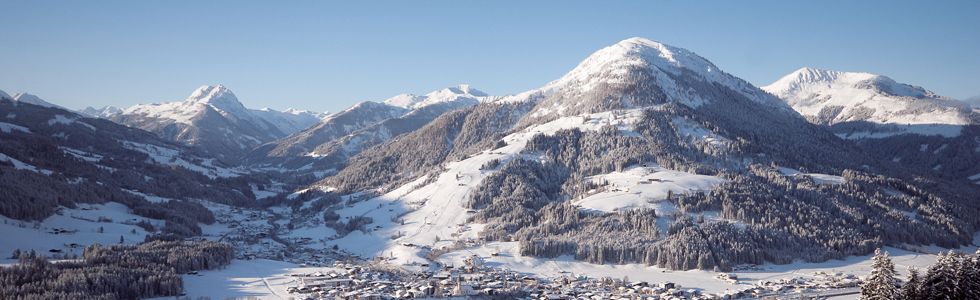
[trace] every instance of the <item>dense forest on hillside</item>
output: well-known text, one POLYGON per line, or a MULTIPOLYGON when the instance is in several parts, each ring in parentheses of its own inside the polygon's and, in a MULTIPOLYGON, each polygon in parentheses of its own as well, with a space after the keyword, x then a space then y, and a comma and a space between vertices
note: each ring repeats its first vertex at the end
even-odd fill
POLYGON ((137 299, 180 295, 183 290, 182 274, 194 270, 208 270, 222 267, 230 263, 234 256, 234 251, 230 245, 214 242, 154 241, 136 245, 111 245, 103 246, 96 244, 86 247, 82 259, 56 262, 49 262, 44 254, 35 255, 33 251, 20 253, 18 265, 0 268, 0 298, 13 300, 58 299, 137 299))
MULTIPOLYGON (((912 134, 906 134, 880 138, 870 138, 854 140, 856 144, 873 155, 894 161, 901 164, 920 168, 924 172, 929 172, 942 180, 959 181, 980 173, 980 155, 978 151, 980 147, 980 125, 965 125, 961 131, 960 135, 953 137, 945 137, 937 135, 927 136, 912 134)), ((836 132, 837 128, 831 127, 836 132)), ((835 127, 842 124, 834 124, 835 127)))
POLYGON ((878 247, 929 244, 951 247, 969 243, 977 226, 977 206, 969 201, 980 196, 974 186, 908 175, 901 166, 876 161, 824 130, 795 119, 779 120, 787 126, 770 128, 756 117, 740 124, 716 114, 722 111, 751 111, 751 103, 743 102, 748 108, 707 107, 695 110, 671 102, 657 109, 647 109, 633 130, 641 136, 623 134, 611 126, 595 131, 563 130, 551 136, 539 135, 529 141, 523 153, 543 155, 548 162, 543 163, 514 159, 484 180, 471 194, 469 208, 480 209, 473 219, 488 225, 483 234, 490 239, 519 239, 522 254, 543 257, 569 255, 594 263, 619 263, 640 262, 675 269, 728 269, 738 264, 770 262, 788 263, 795 259, 815 262, 866 254, 878 247), (670 201, 681 210, 681 214, 659 215, 653 209, 594 214, 582 213, 570 202, 601 186, 583 178, 619 170, 648 161, 669 169, 721 177, 729 180, 710 191, 672 194, 669 198, 650 201, 670 201), (788 176, 778 172, 777 165, 843 176, 844 183, 819 183, 806 176, 788 176), (681 133, 693 125, 707 129, 725 139, 721 146, 681 133), (693 218, 702 212, 716 212, 729 221, 709 222, 693 218), (667 232, 660 232, 655 223, 667 222, 667 232), (836 144, 840 147, 816 147, 836 144))

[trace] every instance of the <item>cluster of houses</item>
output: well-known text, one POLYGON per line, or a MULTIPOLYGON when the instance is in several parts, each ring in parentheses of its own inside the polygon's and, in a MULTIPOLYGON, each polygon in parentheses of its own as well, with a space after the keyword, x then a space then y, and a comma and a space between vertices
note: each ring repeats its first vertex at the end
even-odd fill
POLYGON ((590 300, 609 299, 654 300, 669 299, 673 300, 690 299, 716 299, 709 295, 702 295, 700 291, 692 289, 683 289, 680 285, 670 282, 661 282, 654 284, 643 282, 625 282, 619 279, 603 278, 596 279, 583 277, 573 278, 565 277, 553 278, 550 283, 540 285, 536 291, 532 291, 527 299, 556 300, 571 300, 586 299, 590 300))
POLYGON ((538 283, 537 279, 511 272, 486 268, 462 267, 458 268, 448 267, 441 268, 438 272, 422 271, 411 273, 394 274, 373 269, 370 265, 357 265, 336 263, 333 269, 338 270, 328 273, 319 272, 308 274, 288 274, 298 278, 294 281, 295 285, 287 287, 287 292, 304 296, 313 299, 375 300, 388 299, 411 299, 452 297, 457 298, 481 294, 492 295, 521 291, 538 283))
POLYGON ((286 290, 298 298, 358 300, 365 299, 379 300, 384 299, 454 298, 458 299, 481 295, 505 295, 514 299, 531 300, 599 300, 610 299, 651 300, 696 300, 777 299, 807 295, 826 295, 830 292, 839 291, 843 294, 858 288, 860 281, 852 275, 840 273, 833 274, 818 272, 812 277, 800 277, 760 281, 751 285, 742 284, 736 274, 719 273, 718 278, 744 287, 715 294, 705 293, 695 289, 686 289, 675 283, 669 282, 650 283, 644 282, 629 282, 618 279, 564 276, 543 280, 517 273, 481 265, 444 266, 437 271, 421 271, 398 274, 374 270, 370 265, 336 264, 330 273, 319 272, 308 274, 290 274, 298 279, 286 290))
MULTIPOLYGON (((723 299, 779 298, 793 298, 805 295, 813 297, 822 295, 837 294, 850 294, 858 292, 861 281, 853 275, 839 272, 833 274, 820 271, 814 273, 814 277, 796 277, 773 280, 761 280, 750 286, 735 290, 728 291, 718 296, 723 299)), ((718 277, 729 283, 739 284, 738 277, 733 274, 721 273, 718 277)))
POLYGON ((258 259, 283 260, 288 256, 285 252, 286 246, 271 239, 271 234, 275 228, 266 221, 272 216, 268 213, 261 211, 245 211, 240 208, 234 208, 227 212, 215 211, 217 223, 226 225, 229 231, 224 233, 218 240, 232 245, 236 251, 236 259, 258 259))

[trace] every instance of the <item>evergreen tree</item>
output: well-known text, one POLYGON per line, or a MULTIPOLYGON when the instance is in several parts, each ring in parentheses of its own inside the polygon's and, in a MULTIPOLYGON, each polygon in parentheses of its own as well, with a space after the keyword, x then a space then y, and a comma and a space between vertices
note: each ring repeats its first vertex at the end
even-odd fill
POLYGON ((907 300, 916 300, 920 299, 920 288, 922 281, 919 275, 918 269, 917 269, 910 265, 907 269, 907 278, 905 282, 902 286, 900 299, 907 300))
POLYGON ((958 291, 957 299, 980 299, 980 270, 977 269, 977 258, 966 255, 962 259, 957 269, 956 275, 958 291))
POLYGON ((927 299, 932 299, 951 300, 956 299, 957 291, 957 281, 955 276, 958 261, 955 254, 951 249, 948 254, 939 253, 937 257, 937 262, 930 267, 923 282, 922 288, 920 292, 923 297, 927 299))
POLYGON ((867 279, 861 287, 861 300, 894 300, 899 298, 894 266, 887 252, 882 252, 880 248, 875 250, 875 255, 872 260, 872 270, 867 279))

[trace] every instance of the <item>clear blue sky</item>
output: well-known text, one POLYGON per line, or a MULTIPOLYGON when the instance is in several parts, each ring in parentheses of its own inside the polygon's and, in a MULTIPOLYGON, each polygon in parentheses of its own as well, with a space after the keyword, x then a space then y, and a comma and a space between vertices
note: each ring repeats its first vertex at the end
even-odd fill
POLYGON ((224 84, 249 108, 292 108, 335 112, 361 101, 380 101, 401 93, 421 94, 460 84, 469 84, 492 95, 513 94, 536 88, 562 76, 593 52, 629 37, 643 37, 694 51, 726 71, 762 87, 801 67, 880 74, 960 100, 980 93, 980 1, 771 1, 483 1, 110 1, 26 1, 0 0, 0 11, 4 17, 0 29, 0 88, 8 93, 27 92, 68 108, 109 105, 126 107, 141 103, 182 101, 198 86, 224 84))

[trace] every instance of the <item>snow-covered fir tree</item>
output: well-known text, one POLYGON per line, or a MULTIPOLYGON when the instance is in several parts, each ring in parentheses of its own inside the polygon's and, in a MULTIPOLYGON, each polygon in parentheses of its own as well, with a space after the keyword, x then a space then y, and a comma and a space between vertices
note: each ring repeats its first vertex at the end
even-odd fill
POLYGON ((867 279, 861 287, 861 300, 892 300, 899 299, 899 295, 897 287, 898 283, 895 277, 896 273, 895 268, 887 252, 883 252, 880 248, 875 250, 875 255, 872 259, 872 270, 867 279))
POLYGON ((896 299, 911 300, 915 300, 920 299, 920 289, 922 282, 918 269, 910 265, 907 269, 907 275, 905 282, 902 286, 900 296, 896 299))
MULTIPOLYGON (((967 255, 964 255, 961 260, 957 269, 956 274, 957 285, 959 294, 957 296, 958 299, 980 299, 980 273, 977 268, 978 261, 978 257, 971 257, 967 255)), ((978 249, 978 253, 980 253, 980 249, 978 249)))
POLYGON ((957 256, 951 249, 948 254, 944 254, 940 253, 937 257, 937 262, 930 267, 923 282, 921 293, 925 299, 955 299, 958 292, 958 283, 956 277, 957 262, 958 262, 957 256))

